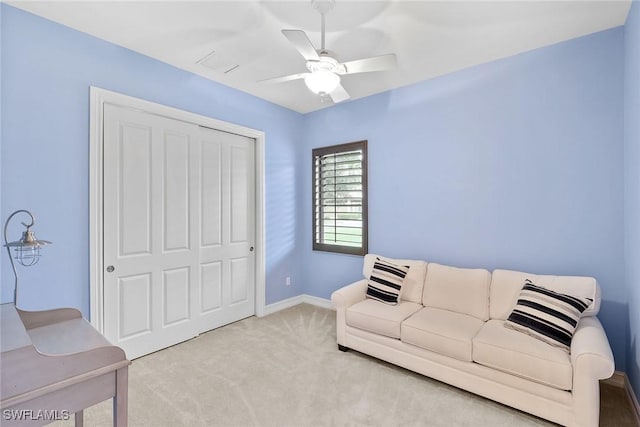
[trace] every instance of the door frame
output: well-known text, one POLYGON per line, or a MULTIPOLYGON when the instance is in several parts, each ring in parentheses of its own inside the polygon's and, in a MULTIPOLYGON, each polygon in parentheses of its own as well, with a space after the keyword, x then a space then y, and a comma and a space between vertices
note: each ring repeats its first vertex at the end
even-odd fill
POLYGON ((255 315, 260 316, 265 315, 266 294, 265 233, 265 132, 223 121, 96 87, 90 85, 90 134, 89 139, 90 171, 90 235, 90 322, 100 332, 104 332, 104 308, 103 292, 104 288, 103 275, 103 159, 104 148, 103 127, 103 107, 105 103, 138 110, 255 139, 255 204, 256 210, 255 251, 255 315))

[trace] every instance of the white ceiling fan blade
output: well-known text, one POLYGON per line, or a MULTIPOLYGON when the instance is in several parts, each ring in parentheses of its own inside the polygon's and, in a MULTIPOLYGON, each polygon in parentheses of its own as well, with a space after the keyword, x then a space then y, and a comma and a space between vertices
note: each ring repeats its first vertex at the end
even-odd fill
POLYGON ((282 30, 282 34, 291 42, 298 51, 307 61, 312 60, 318 61, 320 58, 316 50, 304 31, 300 30, 282 30))
POLYGON ((383 71, 395 68, 397 66, 397 62, 395 54, 388 54, 384 55, 346 62, 342 64, 346 70, 343 74, 351 74, 367 72, 383 71))
POLYGON ((308 73, 297 73, 299 74, 294 74, 271 78, 258 81, 258 83, 269 83, 267 84, 276 83, 280 83, 299 79, 303 79, 308 73))
POLYGON ((329 94, 334 103, 338 103, 346 100, 350 98, 350 96, 341 84, 340 86, 340 84, 329 94))

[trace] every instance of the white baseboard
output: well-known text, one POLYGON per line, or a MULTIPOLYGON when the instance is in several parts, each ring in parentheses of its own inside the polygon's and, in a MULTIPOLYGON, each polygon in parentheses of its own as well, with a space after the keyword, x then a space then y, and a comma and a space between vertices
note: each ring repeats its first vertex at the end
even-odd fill
POLYGON ((262 316, 264 316, 295 306, 299 304, 305 303, 323 308, 329 309, 333 309, 331 301, 326 299, 305 294, 296 296, 267 305, 266 305, 262 316))
POLYGON ((632 408, 635 408, 634 414, 636 419, 636 424, 640 426, 640 406, 639 402, 629 381, 627 376, 625 374, 625 388, 627 396, 630 401, 632 408))
POLYGON ((602 382, 616 387, 623 388, 625 391, 635 417, 637 425, 640 425, 640 405, 632 387, 627 376, 624 372, 619 371, 615 371, 612 377, 602 382))
POLYGON ((266 305, 264 311, 262 315, 265 316, 297 305, 303 303, 303 295, 300 295, 293 297, 270 304, 266 305))
POLYGON ((314 296, 305 294, 306 295, 302 295, 303 299, 303 303, 305 303, 319 307, 327 309, 335 310, 330 300, 327 299, 314 296))

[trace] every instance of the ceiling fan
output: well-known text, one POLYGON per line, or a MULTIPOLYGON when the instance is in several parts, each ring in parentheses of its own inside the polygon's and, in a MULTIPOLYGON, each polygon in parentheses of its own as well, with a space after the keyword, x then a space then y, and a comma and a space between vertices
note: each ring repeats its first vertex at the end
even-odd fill
POLYGON ((335 6, 335 0, 311 0, 312 7, 321 14, 321 48, 317 51, 303 30, 282 30, 282 34, 287 38, 307 61, 306 65, 308 72, 294 74, 263 80, 259 83, 280 83, 300 79, 304 79, 306 85, 313 92, 321 96, 324 101, 329 96, 334 104, 351 98, 340 82, 342 75, 388 70, 396 67, 396 54, 388 54, 341 63, 336 60, 333 53, 325 49, 325 15, 335 6))

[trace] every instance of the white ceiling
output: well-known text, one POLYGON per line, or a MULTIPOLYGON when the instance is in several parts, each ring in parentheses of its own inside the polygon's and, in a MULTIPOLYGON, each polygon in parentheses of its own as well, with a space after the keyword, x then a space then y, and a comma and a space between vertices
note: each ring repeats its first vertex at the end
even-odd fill
MULTIPOLYGON (((336 1, 335 9, 327 14, 326 46, 341 62, 390 53, 397 54, 398 69, 389 71, 343 76, 342 83, 354 100, 475 65, 624 24, 631 0, 579 1, 465 1, 336 1)), ((320 17, 307 0, 273 1, 223 1, 86 1, 82 2, 44 1, 7 1, 12 5, 57 22, 302 113, 328 107, 299 80, 274 85, 258 84, 258 80, 306 71, 305 61, 281 33, 280 29, 300 29, 306 31, 315 47, 320 48, 320 17), (219 69, 213 70, 197 63, 215 50, 208 62, 219 69), (225 74, 225 70, 237 64, 237 69, 225 74)))

